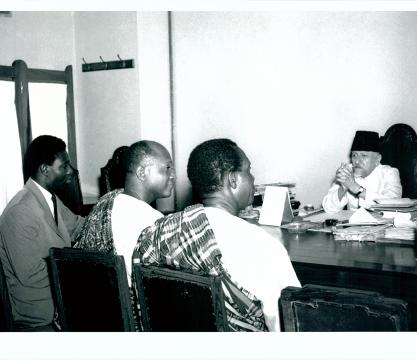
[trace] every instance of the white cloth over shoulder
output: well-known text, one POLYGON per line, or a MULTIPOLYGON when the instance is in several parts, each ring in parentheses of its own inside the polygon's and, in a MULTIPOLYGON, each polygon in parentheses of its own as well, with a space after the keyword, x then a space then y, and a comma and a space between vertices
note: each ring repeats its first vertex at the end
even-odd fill
POLYGON ((220 250, 222 254, 222 262, 233 280, 256 296, 262 303, 267 326, 270 331, 279 331, 279 324, 278 301, 282 289, 288 286, 301 286, 291 263, 287 252, 283 245, 260 227, 249 223, 223 210, 211 207, 205 207, 206 214, 213 231, 220 250))
POLYGON ((125 261, 127 274, 130 283, 131 273, 131 260, 134 248, 137 242, 138 237, 145 228, 153 224, 158 219, 164 215, 145 202, 128 195, 122 193, 115 196, 111 218, 111 222, 114 246, 118 255, 122 255, 125 261))
POLYGON ((359 177, 355 177, 355 180, 358 184, 366 189, 366 194, 365 199, 359 198, 348 192, 339 200, 338 193, 340 185, 336 183, 333 183, 324 199, 322 203, 324 210, 328 213, 334 213, 343 209, 346 204, 349 210, 354 210, 364 206, 366 208, 375 203, 374 200, 380 198, 401 198, 402 194, 402 188, 400 180, 399 171, 395 168, 385 165, 378 165, 366 178, 359 177))

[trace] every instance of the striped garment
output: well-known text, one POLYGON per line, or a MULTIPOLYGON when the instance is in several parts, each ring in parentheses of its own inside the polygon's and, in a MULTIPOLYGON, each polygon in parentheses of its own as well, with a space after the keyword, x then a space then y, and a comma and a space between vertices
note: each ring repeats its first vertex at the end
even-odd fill
MULTIPOLYGON (((78 248, 97 251, 108 254, 117 255, 114 243, 111 221, 111 217, 114 201, 117 196, 123 192, 123 189, 116 189, 102 196, 87 217, 76 239, 76 242, 73 247, 78 248)), ((129 288, 135 327, 137 331, 139 331, 138 312, 132 288, 129 288)))
MULTIPOLYGON (((133 264, 154 265, 167 265, 179 268, 204 272, 221 278, 225 301, 225 306, 230 331, 267 331, 260 301, 253 295, 233 281, 221 261, 222 256, 210 225, 202 205, 193 205, 179 212, 167 216, 156 221, 154 225, 147 228, 141 233, 134 251, 132 260, 133 264)), ((136 280, 132 279, 132 285, 136 280)))
POLYGON ((122 193, 124 189, 116 189, 102 196, 87 217, 80 231, 77 236, 76 241, 73 247, 99 251, 104 253, 116 255, 111 224, 111 216, 114 200, 118 194, 122 193))

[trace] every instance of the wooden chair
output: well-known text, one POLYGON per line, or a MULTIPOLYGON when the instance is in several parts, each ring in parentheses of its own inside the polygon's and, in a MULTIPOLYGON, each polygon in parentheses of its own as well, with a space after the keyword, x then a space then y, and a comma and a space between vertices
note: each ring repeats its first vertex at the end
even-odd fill
POLYGON ((400 173, 401 182, 403 190, 403 197, 415 199, 417 198, 417 135, 413 128, 407 124, 397 123, 399 124, 392 125, 380 139, 380 144, 382 159, 381 163, 389 165, 398 169, 400 173))
POLYGON ((280 303, 281 319, 281 327, 283 331, 318 331, 322 332, 329 331, 402 331, 408 330, 407 303, 401 300, 384 297, 376 292, 372 292, 307 284, 301 288, 293 287, 284 288, 281 293, 280 303))
POLYGON ((108 192, 115 189, 124 187, 125 178, 126 174, 125 163, 126 150, 128 149, 128 146, 119 146, 114 152, 111 159, 109 159, 106 165, 101 168, 101 174, 99 182, 100 188, 100 196, 102 196, 108 192))
POLYGON ((141 321, 145 331, 170 331, 174 332, 187 331, 228 331, 225 308, 220 279, 216 277, 195 272, 188 272, 153 266, 144 266, 133 264, 134 286, 136 286, 141 312, 141 321))
POLYGON ((14 327, 13 324, 13 319, 10 300, 5 276, 2 265, 0 262, 0 331, 13 331, 14 327))
POLYGON ((53 292, 55 297, 60 325, 63 331, 135 331, 133 313, 124 260, 122 256, 117 256, 79 249, 65 248, 50 248, 51 283, 53 292))

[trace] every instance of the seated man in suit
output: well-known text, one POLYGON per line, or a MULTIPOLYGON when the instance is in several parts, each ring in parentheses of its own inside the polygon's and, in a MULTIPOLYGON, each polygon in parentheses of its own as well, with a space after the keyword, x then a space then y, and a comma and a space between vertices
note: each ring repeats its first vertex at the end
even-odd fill
POLYGON ((143 231, 133 254, 133 262, 146 265, 155 264, 166 264, 180 268, 200 271, 220 276, 225 297, 225 304, 229 326, 231 331, 279 331, 278 300, 282 289, 287 286, 300 286, 285 248, 260 227, 249 223, 237 216, 238 212, 252 203, 254 195, 254 178, 250 170, 250 162, 244 152, 230 139, 213 139, 198 145, 191 153, 188 163, 187 171, 194 193, 202 199, 203 205, 188 206, 184 211, 169 215, 143 231))
POLYGON ((8 204, 0 219, 0 258, 5 274, 11 300, 13 320, 17 330, 28 331, 53 331, 54 307, 46 261, 51 247, 71 247, 71 241, 81 227, 84 219, 72 213, 54 194, 56 190, 69 181, 72 172, 65 144, 61 139, 47 135, 42 135, 32 141, 27 150, 24 160, 25 170, 30 177, 25 184, 23 189, 16 194, 8 204))
POLYGON ((378 133, 369 131, 357 131, 355 135, 351 149, 351 164, 343 164, 337 169, 335 180, 323 200, 322 204, 325 211, 329 213, 334 213, 343 209, 347 205, 348 210, 354 210, 360 207, 368 207, 373 204, 375 199, 388 198, 401 198, 402 192, 402 188, 398 169, 385 165, 380 165, 381 155, 379 151, 379 137, 378 133))
POLYGON ((88 216, 74 246, 76 248, 85 248, 124 256, 129 282, 131 271, 131 257, 138 238, 143 229, 164 215, 149 205, 158 198, 165 198, 170 196, 175 182, 175 174, 171 157, 167 149, 157 142, 144 140, 133 144, 127 149, 126 160, 126 175, 124 189, 117 189, 110 192, 101 197, 88 216))

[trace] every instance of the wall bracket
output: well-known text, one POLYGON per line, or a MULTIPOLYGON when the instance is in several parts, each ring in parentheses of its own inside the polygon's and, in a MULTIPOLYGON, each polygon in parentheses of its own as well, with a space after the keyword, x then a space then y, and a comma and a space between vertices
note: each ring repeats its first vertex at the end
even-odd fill
POLYGON ((134 68, 134 60, 132 59, 123 60, 118 56, 119 60, 111 61, 103 61, 102 57, 100 55, 101 62, 91 63, 86 63, 83 57, 84 64, 82 64, 82 72, 98 71, 105 70, 123 69, 134 68))

